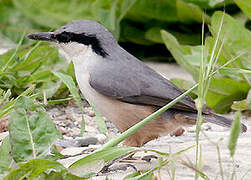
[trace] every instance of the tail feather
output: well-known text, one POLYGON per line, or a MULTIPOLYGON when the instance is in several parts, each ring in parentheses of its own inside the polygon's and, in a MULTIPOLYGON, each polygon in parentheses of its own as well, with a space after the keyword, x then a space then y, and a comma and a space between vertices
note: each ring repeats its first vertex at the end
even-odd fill
MULTIPOLYGON (((231 127, 233 120, 219 115, 213 113, 208 110, 207 110, 203 112, 203 119, 207 122, 208 122, 219 125, 225 127, 231 127)), ((169 110, 169 115, 172 114, 180 114, 194 118, 197 118, 197 114, 192 112, 183 111, 177 110, 169 110)), ((247 127, 243 124, 241 124, 242 126, 242 132, 246 132, 247 131, 247 127)))
MULTIPOLYGON (((231 126, 233 122, 233 120, 228 118, 225 118, 225 117, 209 112, 211 113, 205 114, 203 114, 203 117, 206 122, 214 123, 215 124, 225 127, 231 127, 231 126)), ((241 124, 242 126, 242 132, 246 132, 247 131, 247 127, 243 124, 241 124)))

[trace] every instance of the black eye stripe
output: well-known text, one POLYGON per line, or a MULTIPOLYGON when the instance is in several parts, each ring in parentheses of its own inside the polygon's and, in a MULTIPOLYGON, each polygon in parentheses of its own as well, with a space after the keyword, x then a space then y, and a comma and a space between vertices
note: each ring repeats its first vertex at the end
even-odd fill
POLYGON ((67 32, 66 32, 65 31, 59 34, 55 35, 55 39, 56 38, 58 42, 66 43, 71 42, 77 42, 86 45, 91 45, 94 52, 99 55, 103 57, 107 56, 108 55, 102 47, 99 40, 97 39, 95 35, 76 34, 75 33, 67 32))

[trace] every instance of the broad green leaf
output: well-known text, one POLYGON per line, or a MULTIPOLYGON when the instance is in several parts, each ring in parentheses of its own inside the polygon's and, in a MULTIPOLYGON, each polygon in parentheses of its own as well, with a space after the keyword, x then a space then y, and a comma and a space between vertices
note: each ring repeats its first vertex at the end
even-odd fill
MULTIPOLYGON (((170 81, 180 88, 184 91, 185 91, 191 88, 194 84, 193 82, 181 79, 173 78, 171 79, 170 80, 170 81)), ((197 92, 198 94, 197 90, 194 90, 193 92, 189 94, 194 100, 197 96, 197 92)))
MULTIPOLYGON (((61 135, 57 130, 55 125, 49 118, 46 113, 40 110, 38 112, 34 112, 29 115, 24 108, 27 106, 23 105, 23 107, 17 107, 11 114, 9 121, 9 126, 10 139, 12 151, 12 156, 16 162, 22 162, 40 157, 45 157, 53 153, 51 152, 53 142, 61 135)), ((18 103, 21 104, 21 102, 18 103)))
POLYGON ((103 160, 106 162, 110 161, 111 160, 115 159, 119 157, 135 151, 137 150, 137 148, 131 147, 112 147, 104 150, 94 152, 75 162, 70 166, 70 170, 74 170, 94 161, 103 160))
POLYGON ((120 37, 122 40, 120 41, 128 41, 132 42, 136 44, 146 45, 150 45, 154 44, 154 43, 146 39, 145 38, 145 32, 139 28, 136 27, 125 21, 121 23, 121 28, 120 37))
POLYGON ((183 46, 179 44, 179 43, 173 35, 163 30, 162 29, 161 33, 163 40, 166 46, 171 53, 174 58, 175 58, 176 62, 184 68, 191 74, 196 81, 198 79, 199 69, 200 57, 200 52, 201 48, 198 46, 199 47, 187 46, 183 46))
POLYGON ((182 0, 176 0, 177 10, 177 14, 180 21, 186 24, 197 22, 202 22, 203 18, 203 14, 204 15, 205 21, 205 23, 209 24, 210 22, 210 17, 204 13, 203 13, 202 9, 198 6, 194 4, 190 3, 186 3, 182 0))
POLYGON ((90 6, 92 7, 91 11, 97 21, 104 25, 106 27, 112 32, 115 32, 116 24, 116 9, 118 4, 118 0, 98 0, 100 1, 96 1, 90 6))
POLYGON ((61 164, 55 161, 53 161, 42 159, 34 159, 24 164, 19 164, 20 168, 12 170, 4 179, 5 180, 13 180, 32 179, 37 177, 47 170, 50 169, 52 169, 58 171, 63 170, 64 168, 61 164))
POLYGON ((34 104, 33 100, 25 96, 23 96, 19 98, 15 105, 15 106, 19 108, 23 108, 27 110, 35 110, 37 107, 38 106, 34 104))
POLYGON ((129 11, 128 14, 128 16, 134 20, 139 21, 145 22, 145 21, 150 19, 154 19, 162 21, 169 21, 171 22, 176 21, 178 20, 176 6, 175 2, 172 0, 161 0, 157 1, 147 0, 138 0, 129 11))
POLYGON ((224 22, 223 20, 224 25, 223 25, 221 30, 222 34, 220 37, 221 39, 225 38, 226 39, 226 43, 229 42, 236 40, 246 40, 251 38, 251 32, 247 29, 244 26, 229 15, 225 13, 218 11, 213 14, 212 18, 210 31, 213 33, 213 37, 217 33, 220 25, 220 22, 222 18, 223 15, 224 17, 224 22))
POLYGON ((229 4, 232 4, 233 2, 233 0, 223 0, 225 1, 219 0, 182 0, 185 2, 195 4, 201 7, 202 8, 208 8, 219 7, 223 7, 229 4))
POLYGON ((249 18, 250 20, 251 18, 251 0, 235 0, 236 3, 239 7, 249 18))
POLYGON ((235 118, 231 128, 230 136, 229 137, 228 148, 230 152, 230 156, 233 157, 236 150, 236 147, 239 134, 241 129, 241 125, 240 121, 241 117, 241 114, 238 110, 235 114, 235 118))
POLYGON ((12 160, 12 158, 10 154, 11 150, 9 139, 9 136, 7 137, 3 140, 1 145, 0 148, 0 174, 3 174, 5 170, 6 171, 9 171, 11 162, 12 160))
MULTIPOLYGON (((178 42, 180 42, 180 44, 184 44, 195 45, 200 44, 200 35, 198 33, 188 32, 182 32, 171 30, 167 28, 165 28, 165 30, 172 34, 176 39, 177 37, 178 42)), ((163 39, 162 38, 161 33, 160 33, 163 28, 159 27, 153 27, 149 29, 148 29, 145 34, 145 39, 151 41, 155 43, 164 43, 163 39)))
POLYGON ((246 97, 249 87, 249 85, 243 82, 234 81, 234 80, 227 78, 223 78, 217 79, 215 78, 211 80, 211 83, 206 98, 207 105, 211 108, 213 108, 215 112, 221 113, 225 113, 229 111, 233 101, 238 101, 243 99, 246 97))

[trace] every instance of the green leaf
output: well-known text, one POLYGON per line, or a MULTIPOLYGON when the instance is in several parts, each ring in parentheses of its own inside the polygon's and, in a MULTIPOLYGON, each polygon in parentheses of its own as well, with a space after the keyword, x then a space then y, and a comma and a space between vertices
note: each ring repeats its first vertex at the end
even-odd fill
POLYGON ((1 145, 0 148, 0 174, 3 174, 4 171, 8 171, 9 170, 12 159, 11 155, 10 154, 11 148, 9 140, 9 136, 7 137, 3 140, 1 145))
POLYGON ((209 90, 207 94, 206 99, 207 105, 211 108, 213 108, 215 112, 220 113, 225 113, 229 111, 233 101, 237 101, 241 100, 245 98, 250 87, 247 83, 235 81, 229 78, 222 78, 218 79, 214 78, 215 79, 211 79, 209 90))
POLYGON ((108 130, 104 120, 102 116, 96 109, 92 104, 91 106, 94 111, 96 115, 96 119, 98 126, 100 130, 103 134, 108 135, 108 130))
POLYGON ((53 142, 61 135, 57 130, 55 125, 49 118, 46 113, 40 110, 38 112, 34 112, 29 115, 23 107, 19 107, 14 111, 12 112, 9 121, 9 127, 10 139, 13 159, 17 162, 21 162, 37 158, 38 157, 45 157, 52 153, 51 150, 53 142))
POLYGON ((89 179, 90 176, 91 178, 91 174, 89 175, 87 175, 83 177, 77 176, 70 173, 65 169, 64 169, 59 172, 52 171, 48 174, 45 174, 45 173, 40 176, 40 180, 78 180, 89 179))
MULTIPOLYGON (((191 88, 194 84, 193 82, 181 79, 173 78, 171 79, 170 80, 170 81, 180 88, 184 91, 185 91, 191 88)), ((194 90, 193 92, 189 94, 191 97, 195 99, 197 96, 197 92, 198 94, 197 90, 194 90)))
MULTIPOLYGON (((164 28, 164 29, 170 33, 176 38, 177 38, 178 42, 180 42, 180 44, 184 44, 195 45, 200 44, 200 35, 198 33, 188 32, 181 32, 169 29, 170 28, 164 28)), ((151 41, 155 43, 164 43, 163 39, 162 38, 161 33, 160 33, 163 28, 160 27, 153 27, 146 31, 145 35, 145 39, 151 41)))
POLYGON ((113 147, 103 150, 94 152, 75 162, 70 166, 70 170, 74 170, 81 167, 94 161, 103 160, 106 162, 110 161, 111 160, 115 159, 119 157, 135 151, 137 150, 137 148, 131 147, 113 147))
POLYGON ((195 4, 201 7, 202 8, 208 8, 219 7, 223 7, 229 4, 232 4, 233 2, 233 0, 226 0, 222 1, 216 0, 182 0, 185 2, 195 4))
POLYGON ((61 80, 62 80, 65 85, 67 86, 73 97, 80 109, 82 109, 83 106, 80 95, 79 96, 78 90, 71 76, 70 76, 66 74, 64 74, 60 72, 51 72, 56 76, 61 80))
POLYGON ((5 180, 13 180, 13 179, 17 180, 28 179, 32 179, 37 177, 48 169, 52 169, 58 171, 64 169, 64 167, 59 163, 55 161, 53 161, 42 159, 34 159, 24 164, 19 164, 20 168, 12 170, 4 179, 5 180))
POLYGON ((34 104, 33 100, 25 96, 21 96, 16 103, 15 106, 19 108, 23 108, 27 110, 35 110, 37 107, 38 106, 34 104))
POLYGON ((210 22, 210 17, 204 13, 203 12, 200 7, 194 4, 190 3, 186 3, 182 0, 177 0, 176 2, 177 10, 177 14, 180 21, 187 24, 187 23, 202 22, 203 16, 204 14, 205 22, 205 23, 209 24, 210 22))
MULTIPOLYGON (((71 76, 58 72, 53 72, 53 74, 59 78, 59 79, 63 81, 63 82, 68 88, 72 95, 78 106, 82 112, 82 115, 84 111, 83 110, 83 106, 80 95, 79 96, 78 90, 71 76)), ((81 133, 82 136, 83 134, 83 133, 85 130, 85 123, 83 115, 82 116, 81 133)))
POLYGON ((235 118, 231 128, 230 136, 228 146, 228 148, 230 152, 230 156, 233 157, 236 150, 237 142, 239 134, 241 129, 241 125, 240 121, 241 117, 241 113, 239 111, 235 113, 235 118))
POLYGON ((201 47, 197 46, 193 47, 194 46, 183 46, 179 44, 179 43, 173 35, 166 31, 162 30, 161 33, 162 38, 166 46, 171 53, 174 58, 175 58, 176 62, 184 68, 191 74, 196 81, 198 78, 199 71, 200 53, 201 47))
POLYGON ((128 14, 129 17, 132 17, 132 19, 137 21, 141 21, 145 22, 145 21, 150 19, 154 19, 162 21, 169 21, 171 22, 176 21, 178 20, 176 8, 176 4, 172 1, 174 0, 161 0, 157 1, 147 0, 138 0, 129 11, 128 14))
POLYGON ((239 7, 249 18, 250 20, 251 18, 251 0, 235 0, 236 3, 239 7))
POLYGON ((154 43, 146 39, 145 38, 145 31, 138 28, 125 21, 124 20, 121 24, 121 29, 120 36, 123 40, 124 41, 129 41, 137 44, 146 45, 150 45, 154 44, 154 43))
POLYGON ((14 107, 14 105, 19 98, 23 96, 27 96, 31 94, 34 90, 35 89, 34 86, 30 86, 32 87, 28 88, 20 94, 17 98, 13 99, 12 99, 9 101, 5 101, 4 104, 1 104, 0 113, 0 118, 1 118, 7 115, 14 107))
POLYGON ((138 180, 136 179, 145 180, 153 180, 154 178, 154 174, 152 173, 147 174, 147 175, 142 178, 143 177, 137 178, 140 176, 142 175, 140 174, 147 172, 147 170, 143 170, 142 172, 135 172, 130 174, 123 178, 123 180, 138 180))
MULTIPOLYGON (((231 107, 231 109, 235 110, 240 111, 248 110, 247 104, 247 100, 246 99, 244 100, 238 101, 234 101, 231 107)), ((251 110, 250 108, 249 110, 251 110)))

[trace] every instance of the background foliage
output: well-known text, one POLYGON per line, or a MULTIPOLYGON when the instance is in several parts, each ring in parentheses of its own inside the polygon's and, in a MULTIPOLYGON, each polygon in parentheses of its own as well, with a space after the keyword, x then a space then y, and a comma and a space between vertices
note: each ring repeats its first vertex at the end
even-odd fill
MULTIPOLYGON (((173 59, 193 76, 194 80, 198 83, 201 55, 201 49, 204 49, 204 56, 208 61, 214 48, 214 44, 218 44, 216 51, 217 58, 216 69, 227 63, 225 67, 218 71, 212 79, 206 98, 207 105, 217 112, 222 113, 228 112, 231 108, 235 110, 251 110, 251 31, 251 0, 165 0, 56 0, 0 0, 0 50, 8 48, 8 52, 0 55, 0 119, 12 111, 9 123, 9 132, 11 136, 6 138, 0 146, 0 178, 11 179, 35 178, 46 179, 85 179, 94 174, 73 175, 71 170, 92 162, 105 163, 122 155, 139 150, 131 147, 117 147, 94 153, 80 160, 67 169, 54 160, 63 158, 54 146, 54 142, 60 135, 54 124, 45 113, 44 107, 70 100, 69 90, 79 106, 82 106, 77 90, 70 76, 74 78, 74 67, 63 59, 57 49, 46 43, 35 43, 24 37, 28 33, 42 31, 51 31, 72 20, 79 19, 91 19, 100 22, 112 32, 122 46, 130 52, 140 58, 169 61, 173 59), (205 35, 205 42, 201 43, 201 25, 203 18, 206 24, 205 35), (219 39, 216 39, 222 15, 224 20, 219 39), (223 8, 227 14, 222 13, 223 8)), ((194 82, 190 82, 179 79, 171 79, 174 83, 184 89, 188 89, 193 86, 194 82)), ((165 156, 165 160, 160 158, 157 169, 165 165, 170 161, 169 153, 156 152, 165 156)), ((128 178, 136 176, 152 178, 153 169, 142 174, 135 174, 128 176, 128 178)), ((239 121, 236 121, 236 132, 230 135, 237 140, 239 132, 239 121)), ((236 143, 232 143, 230 148, 233 156, 236 143)), ((196 91, 193 97, 197 98, 196 91)), ((236 119, 240 119, 239 115, 236 119)))

